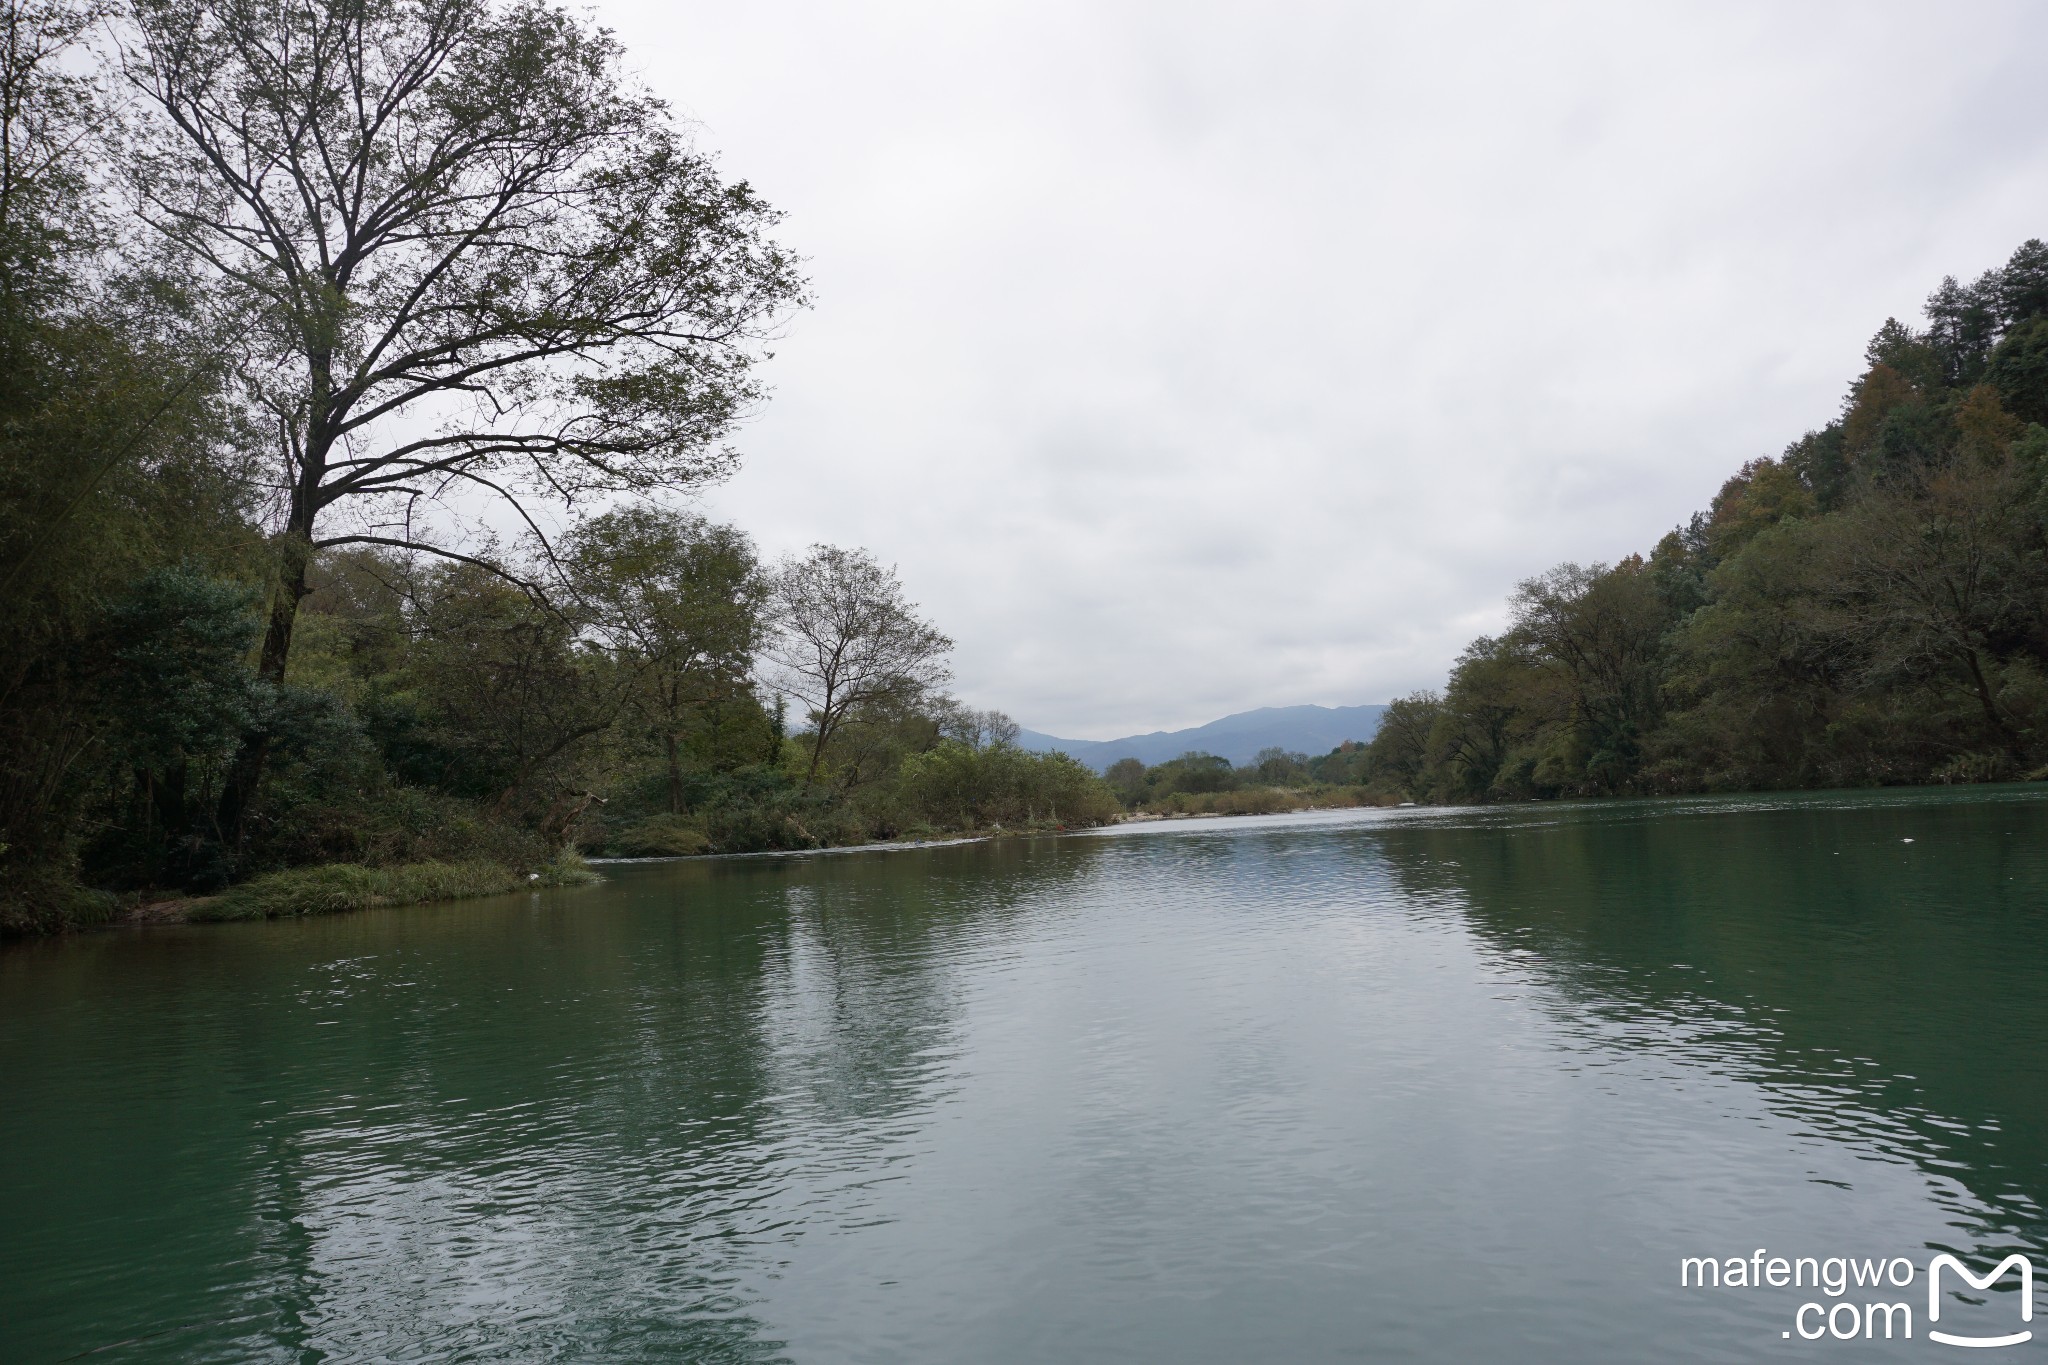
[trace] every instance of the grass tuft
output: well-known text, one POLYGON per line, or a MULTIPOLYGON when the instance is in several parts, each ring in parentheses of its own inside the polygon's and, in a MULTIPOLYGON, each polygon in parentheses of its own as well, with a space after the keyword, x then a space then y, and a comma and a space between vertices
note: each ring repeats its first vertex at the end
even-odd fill
POLYGON ((108 924, 121 913, 120 900, 112 894, 80 886, 65 870, 50 868, 16 868, 0 874, 0 938, 39 936, 108 924))

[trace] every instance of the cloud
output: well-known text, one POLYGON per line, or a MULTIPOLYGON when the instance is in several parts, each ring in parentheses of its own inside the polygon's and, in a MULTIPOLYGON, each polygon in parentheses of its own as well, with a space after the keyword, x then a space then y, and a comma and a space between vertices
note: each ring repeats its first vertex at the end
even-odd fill
POLYGON ((2029 67, 2048 39, 2048 12, 2022 4, 1973 7, 1966 41, 1931 8, 1874 5, 1514 6, 1067 4, 602 4, 649 82, 699 125, 701 142, 789 214, 784 239, 811 258, 819 305, 796 320, 767 373, 777 396, 739 435, 747 465, 708 502, 777 552, 815 541, 864 545, 898 565, 913 595, 955 639, 959 692, 1040 729, 1082 738, 1188 725, 1258 704, 1368 702, 1434 683, 1473 632, 1497 627, 1512 583, 1561 559, 1609 559, 1641 549, 1705 502, 1741 460, 1776 450, 1833 413, 1868 336, 1888 313, 1908 317, 1943 274, 1973 275, 2048 228, 2048 89, 2029 67))

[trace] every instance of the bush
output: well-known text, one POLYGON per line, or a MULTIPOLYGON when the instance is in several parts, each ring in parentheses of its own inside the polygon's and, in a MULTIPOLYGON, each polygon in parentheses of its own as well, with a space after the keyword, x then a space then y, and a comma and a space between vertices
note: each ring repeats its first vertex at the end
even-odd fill
POLYGON ((910 820, 941 828, 973 829, 991 825, 1022 827, 1093 825, 1109 821, 1121 808, 1111 788, 1087 768, 1064 753, 1034 754, 1004 743, 976 747, 950 740, 904 761, 897 782, 897 803, 910 820))
POLYGON ((1143 808, 1152 813, 1169 814, 1231 815, 1269 814, 1303 809, 1317 803, 1308 794, 1279 788, 1263 787, 1220 792, 1198 793, 1174 792, 1145 804, 1143 808))
POLYGON ((700 823, 686 816, 662 814, 641 821, 616 836, 611 845, 618 855, 630 857, 687 856, 707 853, 711 848, 711 841, 700 823))
POLYGON ((713 851, 725 853, 799 850, 861 844, 889 831, 887 823, 877 826, 849 807, 835 803, 828 791, 795 789, 767 798, 719 805, 704 812, 713 851))
POLYGON ((871 821, 848 807, 841 794, 823 785, 807 788, 787 773, 768 765, 747 765, 725 773, 696 768, 685 773, 682 794, 688 814, 674 815, 665 809, 669 796, 666 775, 650 767, 616 790, 607 806, 593 812, 580 828, 583 846, 613 856, 681 856, 689 854, 797 850, 864 841, 872 837, 871 821))
POLYGON ((449 794, 415 786, 375 784, 353 790, 336 789, 281 792, 253 860, 257 868, 340 863, 387 866, 432 862, 497 864, 530 867, 545 861, 549 853, 533 830, 513 820, 496 818, 477 803, 449 794))

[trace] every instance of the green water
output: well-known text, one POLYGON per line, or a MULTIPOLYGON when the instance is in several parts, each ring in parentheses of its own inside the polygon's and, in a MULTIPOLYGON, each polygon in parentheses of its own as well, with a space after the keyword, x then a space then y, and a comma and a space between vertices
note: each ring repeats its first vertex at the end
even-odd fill
MULTIPOLYGON (((1746 800, 1327 814, 1159 825, 1087 836, 897 853, 613 866, 605 887, 310 921, 101 934, 0 952, 0 1358, 14 1361, 473 1360, 932 1362, 1605 1361, 2041 1357, 2045 1345, 1967 1354, 1927 1342, 1925 1261, 1944 1247, 1985 1268, 2006 1250, 2048 1255, 2048 790, 2010 788, 1746 800), (1786 1334, 1813 1288, 1680 1288, 1680 1258, 1744 1256, 1910 1258, 1914 1341, 1806 1341, 1786 1334)), ((1989 1334, 2022 1325, 2011 1277, 1991 1292, 1948 1296, 1939 1327, 1989 1334)))

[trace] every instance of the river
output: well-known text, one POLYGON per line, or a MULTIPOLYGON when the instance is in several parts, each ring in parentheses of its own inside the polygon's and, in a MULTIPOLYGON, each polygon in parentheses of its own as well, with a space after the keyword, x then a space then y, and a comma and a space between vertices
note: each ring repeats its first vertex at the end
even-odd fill
MULTIPOLYGON (((905 852, 610 865, 604 886, 295 922, 159 928, 12 946, 0 958, 0 1359, 47 1362, 477 1360, 897 1362, 1678 1361, 1928 1357, 1927 1331, 2002 1333, 2024 1328, 2016 1276, 1927 1313, 1926 1264, 1943 1250, 1980 1269, 2017 1250, 2048 1270, 2048 792, 2037 786, 1192 820, 905 852), (1868 1258, 1913 1272, 1907 1289, 1681 1285, 1685 1257, 1744 1258, 1868 1258), (1870 1337, 1809 1339, 1812 1304, 1853 1304, 1870 1337), (1861 1306, 1875 1296, 1911 1306, 1914 1339, 1886 1342, 1861 1306)), ((2041 1358, 2042 1340, 1991 1357, 2041 1358)))

